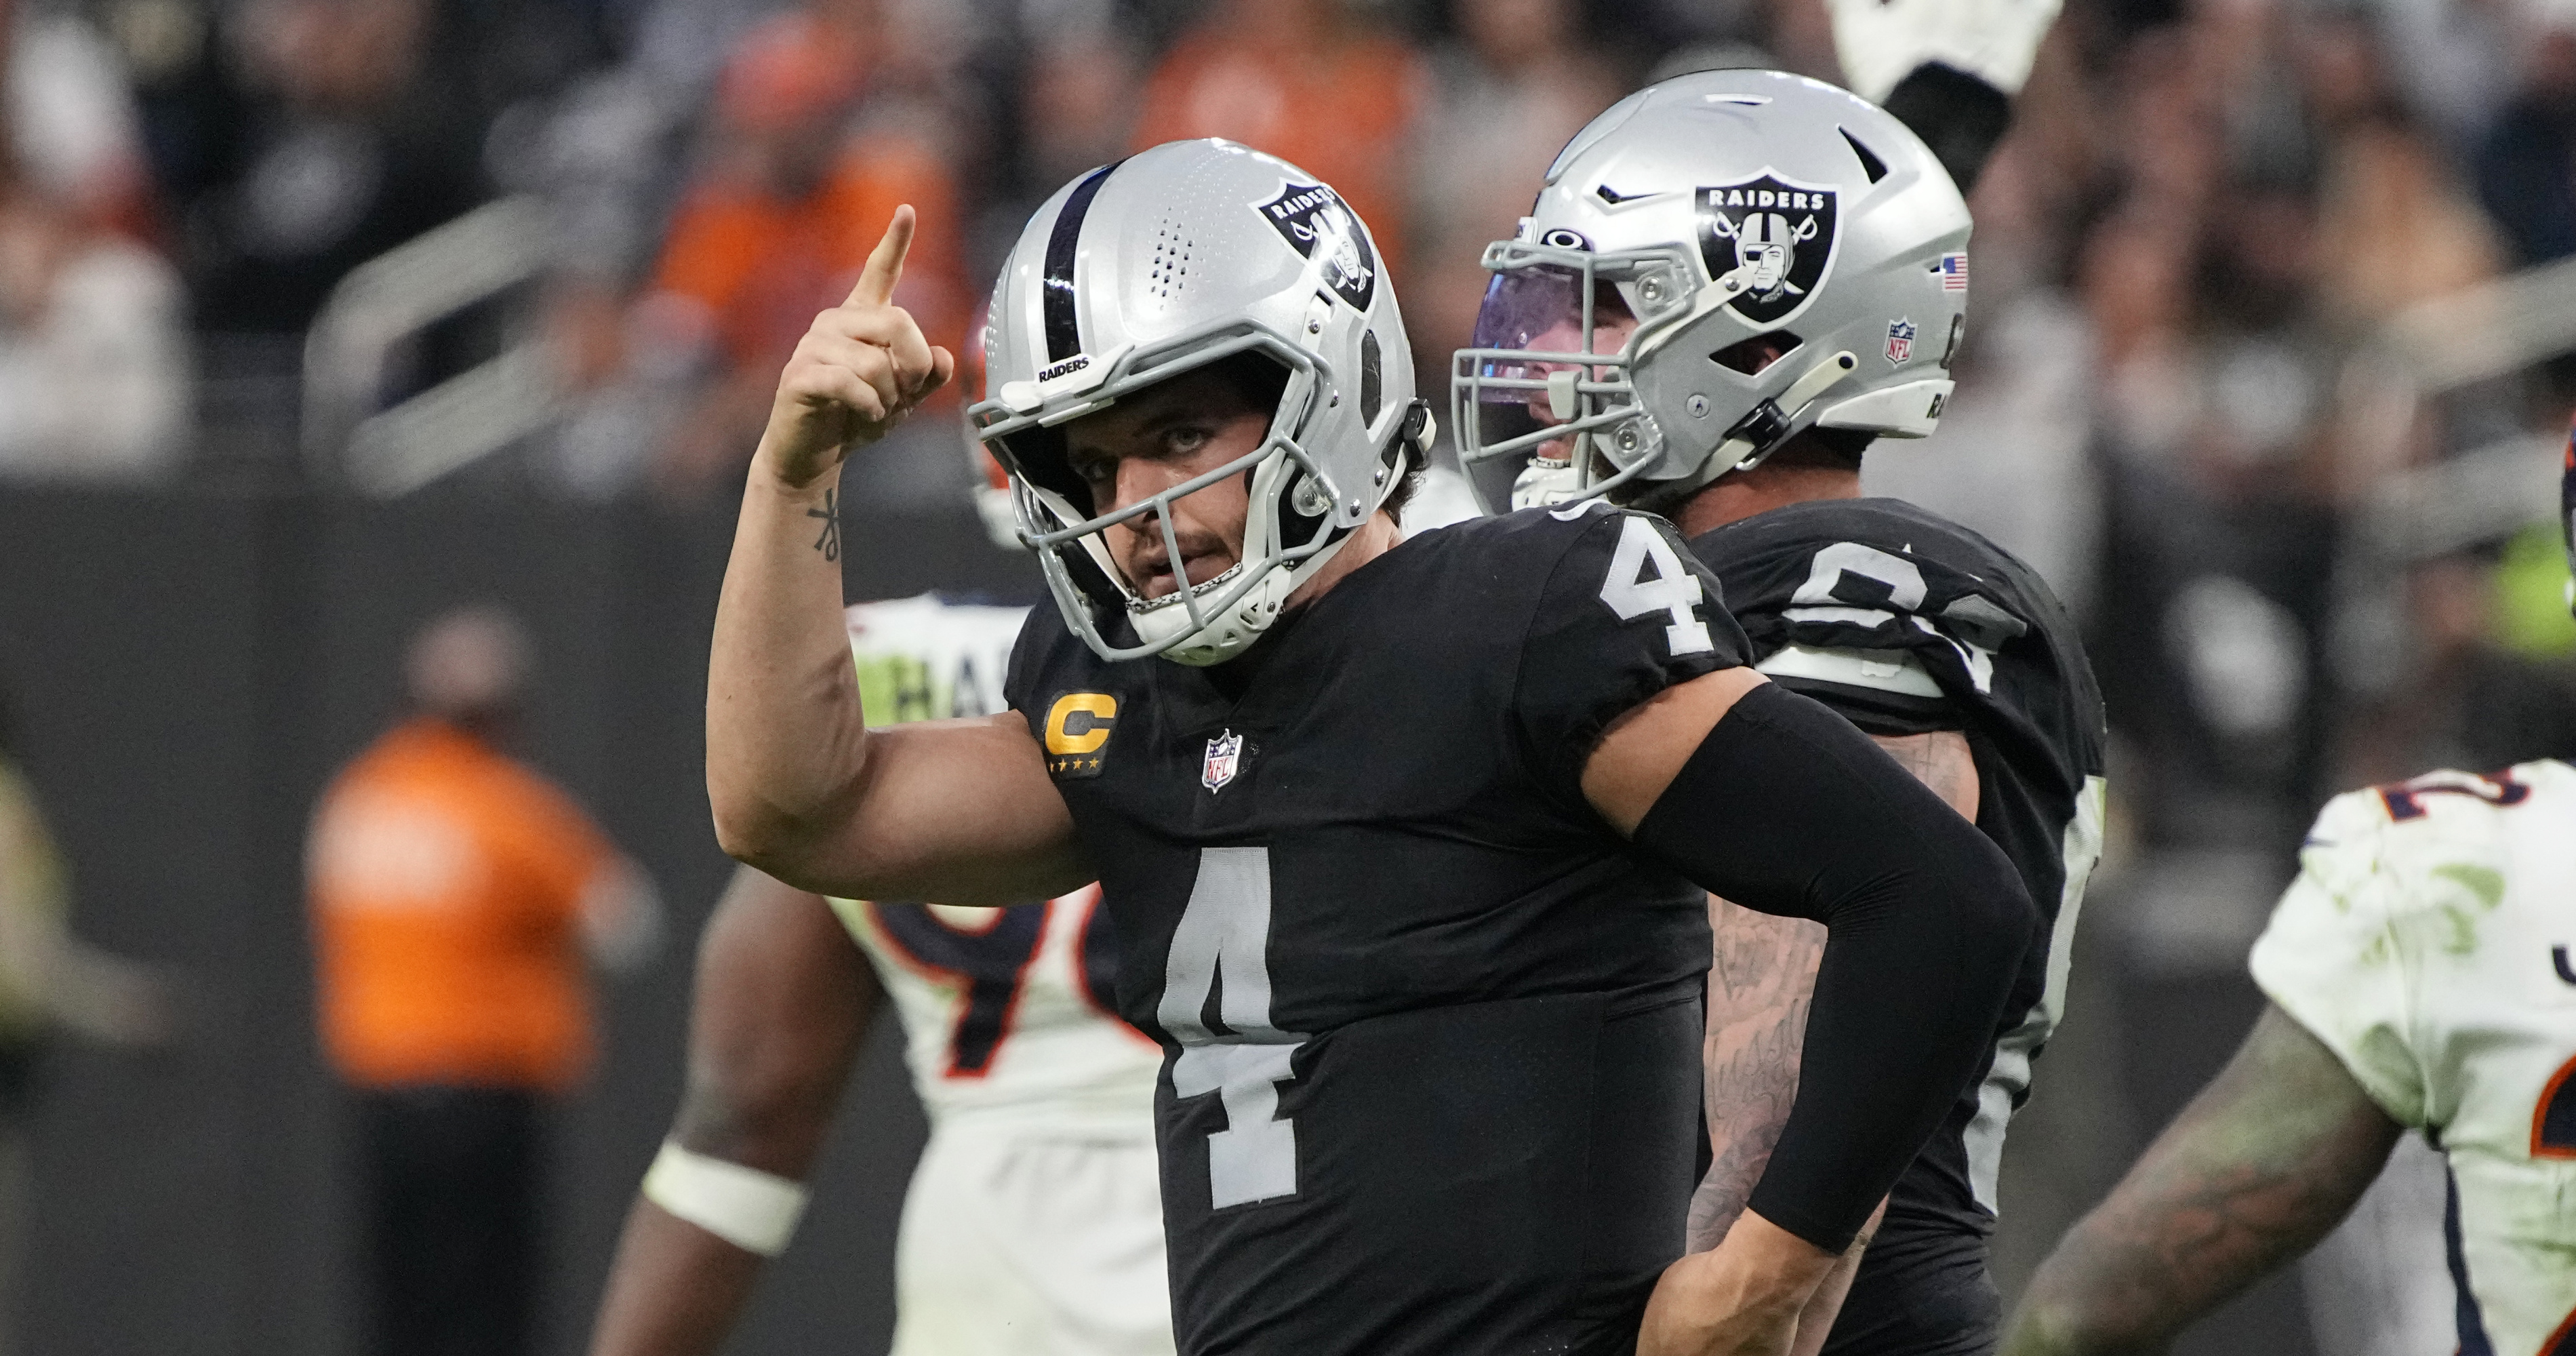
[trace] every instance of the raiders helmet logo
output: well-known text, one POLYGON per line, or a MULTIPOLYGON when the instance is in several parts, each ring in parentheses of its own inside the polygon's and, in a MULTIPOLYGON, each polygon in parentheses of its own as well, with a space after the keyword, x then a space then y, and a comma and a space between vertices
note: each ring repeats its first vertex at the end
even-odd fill
POLYGON ((1377 279, 1377 263, 1367 237, 1356 217, 1329 186, 1288 182, 1278 196, 1254 209, 1303 257, 1324 259, 1323 277, 1335 294, 1354 308, 1365 313, 1372 300, 1377 279))
POLYGON ((1712 279, 1736 281, 1736 297, 1728 304, 1749 322, 1766 326, 1782 322, 1802 308, 1830 271, 1839 238, 1836 190, 1786 181, 1767 170, 1749 180, 1698 189, 1695 198, 1703 258, 1712 279))

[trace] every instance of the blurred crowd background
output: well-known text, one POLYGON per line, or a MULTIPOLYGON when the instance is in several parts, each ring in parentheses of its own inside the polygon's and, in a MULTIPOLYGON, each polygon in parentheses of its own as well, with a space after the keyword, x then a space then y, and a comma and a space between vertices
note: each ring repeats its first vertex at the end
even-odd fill
MULTIPOLYGON (((995 266, 1035 203, 1081 169, 1170 137, 1221 134, 1279 153, 1335 183, 1373 224, 1408 305, 1420 372, 1433 385, 1473 323, 1483 243, 1509 234, 1556 145, 1619 94, 1662 73, 1754 62, 1835 78, 1829 31, 1812 0, 0 0, 0 477, 397 495, 436 481, 502 495, 685 505, 729 500, 783 358, 813 312, 838 297, 898 201, 925 218, 903 297, 935 339, 956 345, 995 266)), ((1976 196, 1976 280, 1960 416, 1932 447, 1882 450, 1879 480, 1967 517, 2035 560, 2094 626, 2135 766, 2122 779, 2145 841, 2277 841, 2323 788, 2566 744, 2556 677, 2515 661, 2566 649, 2530 514, 2428 508, 2497 486, 2458 466, 2563 428, 2576 391, 2566 299, 2516 274, 2576 255, 2576 3, 2544 0, 2076 0, 2044 50, 2007 145, 1976 196)), ((943 419, 870 462, 856 500, 951 508, 971 473, 943 419)))
MULTIPOLYGON (((586 751, 551 771, 594 793, 637 775, 615 738, 653 739, 685 806, 709 572, 779 366, 814 312, 840 298, 898 202, 925 220, 899 299, 953 347, 1027 213, 1073 173, 1163 139, 1220 134, 1281 154, 1334 183, 1371 223, 1405 304, 1428 397, 1473 325, 1485 242, 1509 235, 1561 141, 1624 92, 1663 74, 1734 64, 1838 76, 1817 0, 0 0, 0 518, 0 670, 21 670, 33 797, 88 752, 40 697, 80 691, 45 625, 113 627, 104 604, 64 609, 34 593, 96 572, 35 551, 32 524, 74 521, 182 534, 222 523, 404 567, 398 585, 358 576, 346 601, 309 579, 258 606, 264 641, 366 655, 373 695, 246 716, 295 753, 272 825, 295 829, 323 775, 381 727, 400 635, 438 607, 498 595, 537 621, 536 748, 586 751), (677 625, 662 730, 627 730, 564 697, 558 652, 677 625), (610 523, 578 575, 534 584, 530 523, 610 523), (613 607, 582 594, 607 560, 630 581, 613 607), (323 505, 323 527, 281 526, 274 505, 323 505), (637 588, 686 577, 666 611, 636 603, 637 588), (336 631, 305 615, 381 609, 336 631), (501 513, 515 546, 479 541, 501 513)), ((1980 527, 2039 566, 2081 617, 2113 714, 2113 845, 2089 917, 2073 1011, 2012 1157, 2028 1208, 1998 1242, 2007 1289, 2241 1031, 2252 1002, 2240 965, 2315 806, 2338 787, 2576 752, 2576 642, 2551 513, 2576 382, 2576 0, 2070 0, 1975 198, 1973 307, 1952 411, 1936 439, 1875 450, 1868 480, 1980 527)), ((853 534, 853 556, 918 561, 853 588, 967 587, 1034 600, 1034 572, 980 539, 966 493, 976 478, 951 403, 865 458, 846 485, 852 509, 924 535, 853 534)), ((666 1114, 685 966, 666 956, 635 1034, 611 1037, 606 1075, 632 1110, 619 1152, 648 1149, 666 1114)), ((721 878, 711 836, 679 814, 647 851, 685 936, 721 878)), ((115 878, 116 800, 71 789, 55 812, 74 879, 115 878)), ((118 969, 131 1029, 180 1025, 118 969)), ((591 1173, 610 1210, 642 1158, 591 1173)), ((137 946, 177 972, 213 963, 143 936, 137 946)), ((297 670, 296 699, 323 700, 344 678, 297 670)))

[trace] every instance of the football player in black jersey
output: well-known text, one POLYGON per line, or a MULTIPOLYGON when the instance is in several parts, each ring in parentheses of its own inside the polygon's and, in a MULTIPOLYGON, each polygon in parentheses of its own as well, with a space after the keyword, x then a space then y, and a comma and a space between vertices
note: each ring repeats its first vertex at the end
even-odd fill
POLYGON ((1981 1065, 2036 916, 2004 856, 1842 719, 1752 672, 1712 580, 1660 520, 1595 505, 1509 515, 1398 540, 1392 512, 1428 435, 1396 306, 1364 227, 1328 187, 1271 156, 1211 141, 1173 143, 1087 174, 1043 204, 1005 266, 986 343, 992 392, 972 413, 1013 476, 1021 522, 1060 605, 1034 615, 1014 655, 1007 717, 867 729, 841 639, 835 471, 952 371, 891 299, 913 219, 903 211, 845 305, 820 316, 788 366, 751 473, 717 619, 708 701, 709 793, 726 850, 799 887, 842 896, 992 905, 1045 897, 1097 877, 1119 938, 1121 1011, 1167 1048, 1156 1105, 1177 1341, 1183 1353, 1780 1353, 1878 1201, 1981 1065), (1715 1252, 1681 1255, 1698 1150, 1700 997, 1710 960, 1704 891, 1826 924, 1800 1093, 1741 1221, 1715 1252))
MULTIPOLYGON (((2105 725, 2101 701, 2069 617, 2041 578, 1980 535, 1900 501, 1861 498, 1861 452, 1875 437, 1928 435, 1952 391, 1947 371, 1964 322, 1969 215, 1941 160, 1900 120, 1840 89, 1769 71, 1689 75, 1631 97, 1579 134, 1556 163, 1519 239, 1490 247, 1491 285, 1474 348, 1460 352, 1452 378, 1463 458, 1485 493, 1521 504, 1576 503, 1597 495, 1670 514, 1720 581, 1763 673, 1832 707, 1902 760, 2009 855, 2040 912, 2011 998, 1976 1073, 1897 1185, 1825 1349, 1836 1356, 1990 1352, 2002 1318, 1985 1262, 2003 1132, 2061 1007, 2076 910, 2101 841, 2105 725)), ((1706 1053, 1714 1161, 1694 1205, 1693 1246, 1712 1246, 1738 1215, 1799 1085, 1797 1053, 1818 952, 1812 924, 1717 904, 1706 1053)), ((1952 156, 1971 169, 1983 152, 1951 137, 1952 156)))

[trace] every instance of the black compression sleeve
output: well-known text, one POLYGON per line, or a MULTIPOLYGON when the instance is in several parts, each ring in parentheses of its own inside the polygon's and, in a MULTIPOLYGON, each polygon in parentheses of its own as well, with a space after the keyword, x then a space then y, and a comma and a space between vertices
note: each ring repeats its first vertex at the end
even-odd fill
POLYGON ((1633 842, 1713 893, 1765 913, 1812 918, 1829 928, 1808 1022, 1796 1101, 1749 1205, 1766 1219, 1827 1251, 1842 1251, 1984 1064, 2037 913, 2001 850, 1851 725, 1814 701, 1767 684, 1751 690, 1719 721, 1636 829, 1633 842))
POLYGON ((2001 90, 1977 77, 1938 62, 1926 62, 1902 79, 1883 102, 1883 107, 1921 137, 1950 174, 1963 197, 1969 193, 2010 124, 2011 101, 2001 90))

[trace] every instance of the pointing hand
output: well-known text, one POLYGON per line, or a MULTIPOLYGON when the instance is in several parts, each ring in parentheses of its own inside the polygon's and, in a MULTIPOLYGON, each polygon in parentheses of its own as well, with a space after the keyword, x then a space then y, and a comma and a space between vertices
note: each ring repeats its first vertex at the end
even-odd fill
POLYGON ((782 484, 799 490, 833 475, 851 448, 876 441, 901 422, 919 403, 952 379, 956 359, 947 349, 928 344, 911 314, 891 303, 916 226, 916 214, 908 204, 899 208, 845 301, 819 314, 784 369, 758 455, 782 484))

